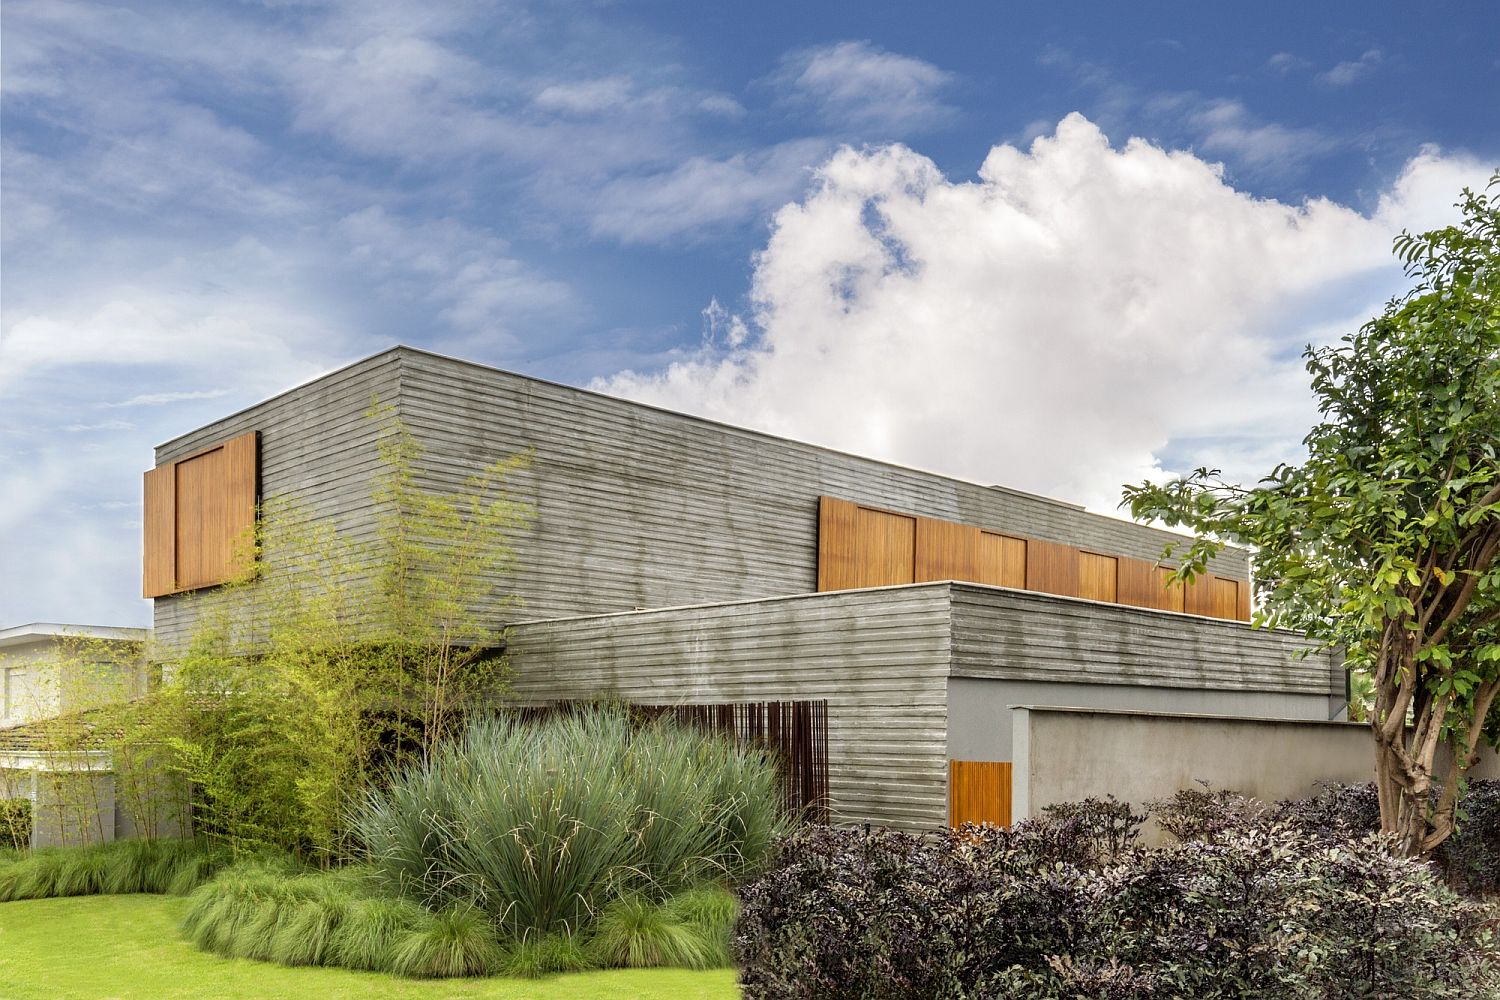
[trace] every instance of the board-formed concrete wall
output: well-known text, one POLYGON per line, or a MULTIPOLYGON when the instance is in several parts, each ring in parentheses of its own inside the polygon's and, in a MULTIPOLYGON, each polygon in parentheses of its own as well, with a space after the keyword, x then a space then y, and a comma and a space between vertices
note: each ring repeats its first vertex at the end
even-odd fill
POLYGON ((1165 628, 1136 631, 1123 643, 1111 625, 1118 606, 966 584, 943 582, 741 602, 517 623, 508 633, 515 697, 531 702, 611 696, 652 704, 814 699, 828 700, 830 791, 835 822, 869 822, 909 829, 933 828, 946 823, 948 759, 1010 760, 1009 754, 977 753, 984 726, 970 710, 982 705, 953 703, 971 685, 1021 683, 1053 700, 1117 693, 1125 682, 1105 683, 1111 672, 1129 677, 1139 706, 1159 711, 1179 707, 1190 695, 1209 705, 1222 698, 1235 706, 1274 705, 1319 719, 1327 706, 1327 664, 1309 659, 1284 670, 1288 636, 1217 620, 1167 614, 1165 628), (1020 650, 1005 664, 1003 681, 972 677, 973 658, 960 657, 959 635, 976 607, 983 607, 986 627, 1020 629, 1025 618, 1064 615, 1073 627, 1047 639, 1065 652, 1020 650), (1189 633, 1204 627, 1236 630, 1239 658, 1231 670, 1214 657, 1192 661, 1175 650, 1189 633))
MULTIPOLYGON (((396 348, 355 364, 158 447, 159 464, 252 429, 261 433, 261 494, 292 494, 357 538, 374 532, 370 479, 377 466, 376 424, 364 416, 373 393, 392 406, 425 450, 418 480, 427 487, 452 490, 485 464, 526 449, 535 450, 532 468, 514 479, 516 494, 535 505, 536 519, 518 542, 515 576, 495 581, 502 592, 516 592, 526 603, 517 617, 544 618, 804 593, 816 590, 818 496, 828 494, 872 505, 1145 559, 1158 559, 1166 543, 1182 537, 1119 519, 1091 514, 1074 505, 875 461, 406 348, 396 348)), ((168 650, 179 644, 194 618, 192 594, 156 600, 156 637, 168 650)), ((1229 549, 1209 566, 1222 577, 1246 578, 1245 553, 1229 549)))
MULTIPOLYGON (((1200 781, 1267 801, 1316 795, 1319 781, 1358 783, 1374 780, 1374 756, 1369 729, 1363 724, 1108 711, 1063 707, 1019 706, 1013 709, 1013 815, 1017 820, 1035 814, 1048 804, 1111 794, 1138 807, 1151 800, 1163 799, 1200 781)), ((1500 759, 1488 754, 1476 776, 1500 778, 1500 759)))
POLYGON ((780 700, 827 700, 828 706, 830 816, 835 823, 869 822, 916 831, 946 824, 946 683, 949 661, 949 600, 944 583, 521 623, 510 627, 507 645, 513 672, 511 696, 525 703, 615 697, 645 704, 696 704, 780 700))

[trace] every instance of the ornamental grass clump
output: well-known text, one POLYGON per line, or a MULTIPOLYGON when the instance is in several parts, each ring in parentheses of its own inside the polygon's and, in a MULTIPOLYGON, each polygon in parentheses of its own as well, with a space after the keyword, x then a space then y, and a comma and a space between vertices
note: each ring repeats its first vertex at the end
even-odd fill
POLYGON ((83 895, 141 893, 187 894, 229 863, 227 852, 194 840, 140 839, 77 847, 46 848, 14 853, 0 860, 0 901, 83 895))
POLYGON ((778 772, 766 753, 663 721, 640 724, 623 707, 603 706, 527 721, 505 715, 475 722, 459 740, 438 749, 428 762, 397 774, 387 788, 369 793, 350 819, 372 865, 390 888, 435 910, 466 904, 483 909, 506 941, 518 942, 557 933, 585 936, 609 903, 632 896, 654 905, 685 889, 712 883, 732 883, 756 872, 789 822, 781 815, 778 772))

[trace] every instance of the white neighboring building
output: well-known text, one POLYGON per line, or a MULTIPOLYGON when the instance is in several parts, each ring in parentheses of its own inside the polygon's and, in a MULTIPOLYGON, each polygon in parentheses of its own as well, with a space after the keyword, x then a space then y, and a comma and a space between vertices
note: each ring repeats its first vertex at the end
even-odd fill
POLYGON ((145 693, 147 673, 144 645, 150 630, 141 628, 34 623, 0 629, 0 728, 8 728, 33 721, 81 711, 109 702, 137 697, 145 693))
POLYGON ((117 796, 115 767, 109 752, 98 747, 93 738, 96 707, 145 695, 148 681, 146 645, 150 630, 137 628, 35 623, 0 629, 0 845, 41 847, 106 842, 120 837, 179 833, 175 815, 169 823, 156 818, 169 805, 132 808, 130 790, 117 796), (150 815, 149 831, 141 831, 138 815, 150 815))

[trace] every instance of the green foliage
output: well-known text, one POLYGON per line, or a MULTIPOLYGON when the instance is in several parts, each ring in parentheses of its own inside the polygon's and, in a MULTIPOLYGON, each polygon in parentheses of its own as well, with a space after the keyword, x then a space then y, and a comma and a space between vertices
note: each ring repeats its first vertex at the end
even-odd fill
POLYGON ((394 889, 436 908, 463 902, 482 907, 511 940, 560 931, 582 933, 602 906, 621 896, 638 895, 657 902, 683 888, 715 880, 736 880, 756 871, 787 822, 780 814, 777 771, 762 752, 664 722, 636 725, 622 707, 597 707, 527 723, 509 715, 475 722, 454 744, 440 748, 428 762, 407 767, 386 788, 370 792, 350 820, 374 863, 394 889))
POLYGON ((458 905, 439 912, 428 922, 399 939, 393 958, 391 970, 397 974, 417 978, 438 978, 489 975, 499 967, 502 955, 494 930, 483 912, 472 906, 458 905))
POLYGON ((1484 737, 1500 737, 1500 362, 1500 196, 1463 192, 1460 224, 1418 236, 1403 233, 1395 245, 1416 285, 1341 344, 1308 349, 1305 356, 1322 417, 1304 441, 1309 452, 1303 465, 1281 465, 1252 489, 1224 482, 1215 470, 1202 469, 1173 483, 1126 487, 1132 515, 1188 527, 1200 535, 1178 573, 1191 577, 1224 540, 1255 549, 1260 624, 1296 628, 1347 652, 1349 667, 1369 674, 1373 690, 1368 720, 1375 737, 1383 827, 1414 853, 1428 853, 1450 834, 1464 773, 1474 762, 1484 737), (1456 766, 1440 769, 1437 749, 1443 744, 1456 766))
POLYGON ((162 893, 185 895, 227 863, 225 854, 200 841, 158 840, 124 840, 101 845, 39 849, 0 859, 0 901, 95 894, 162 893))
POLYGON ((29 798, 17 798, 15 799, 0 799, 0 846, 16 850, 21 850, 29 847, 32 830, 32 804, 29 798))
POLYGON ((350 801, 390 769, 428 756, 470 713, 501 693, 505 673, 494 609, 509 600, 494 593, 513 559, 509 538, 530 516, 529 508, 507 496, 506 478, 526 466, 528 455, 516 456, 487 466, 456 491, 438 493, 420 486, 421 449, 388 408, 375 407, 369 417, 380 422, 378 446, 381 465, 371 489, 379 520, 375 538, 346 536, 295 497, 273 496, 262 505, 245 578, 193 596, 196 625, 187 649, 176 651, 168 679, 128 726, 137 746, 167 748, 169 765, 196 788, 196 829, 242 853, 270 846, 308 857, 340 859, 349 849, 344 818, 350 801))
POLYGON ((393 967, 396 948, 407 935, 424 927, 432 921, 432 914, 421 906, 408 900, 377 896, 352 900, 342 919, 334 929, 330 948, 326 955, 326 964, 372 971, 390 971, 393 967))
POLYGON ((731 943, 734 927, 740 912, 739 902, 731 892, 719 885, 706 885, 693 888, 672 897, 663 905, 664 915, 669 919, 694 929, 706 947, 704 958, 706 967, 732 966, 731 943))
POLYGON ((506 955, 500 969, 503 975, 521 978, 533 979, 556 973, 579 972, 597 968, 596 964, 574 935, 563 933, 533 936, 514 944, 506 955))
POLYGON ((700 969, 710 967, 720 953, 719 943, 712 940, 699 928, 677 918, 663 906, 637 896, 626 896, 613 901, 602 912, 595 923, 588 951, 599 965, 607 967, 645 968, 667 966, 700 969))

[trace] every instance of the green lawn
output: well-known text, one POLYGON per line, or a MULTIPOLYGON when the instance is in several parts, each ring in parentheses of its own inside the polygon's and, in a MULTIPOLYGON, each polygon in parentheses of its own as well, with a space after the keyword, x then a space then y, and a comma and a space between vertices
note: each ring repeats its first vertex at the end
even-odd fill
POLYGON ((239 959, 224 959, 200 952, 180 938, 176 925, 186 905, 186 899, 131 894, 0 903, 0 996, 8 1000, 155 1000, 214 998, 225 1000, 290 1000, 307 997, 319 1000, 378 997, 382 1000, 438 1000, 442 998, 504 998, 508 1000, 557 1000, 595 997, 607 1000, 725 1000, 739 996, 733 971, 625 970, 558 976, 542 980, 488 979, 417 981, 332 969, 296 969, 239 959))

